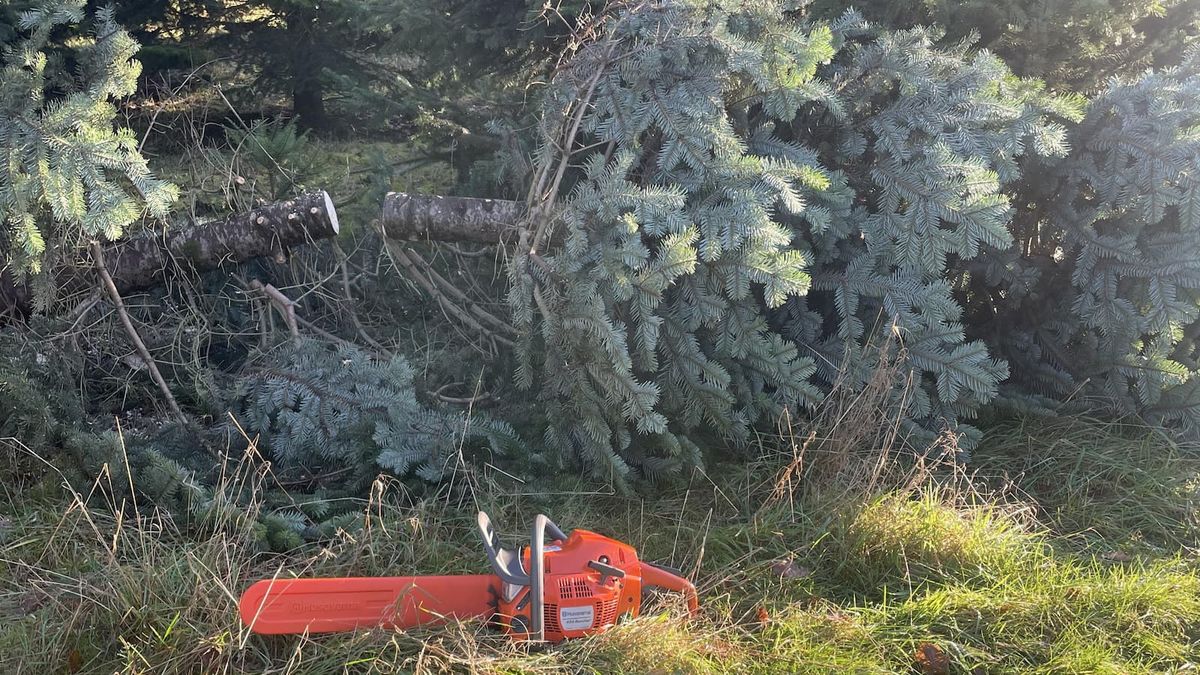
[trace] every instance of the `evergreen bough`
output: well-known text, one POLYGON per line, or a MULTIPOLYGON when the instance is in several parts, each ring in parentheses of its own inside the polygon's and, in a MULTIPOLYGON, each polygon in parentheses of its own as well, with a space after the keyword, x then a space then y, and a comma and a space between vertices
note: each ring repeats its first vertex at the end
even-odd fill
MULTIPOLYGON (((116 101, 135 92, 140 66, 134 57, 139 45, 114 22, 111 8, 98 9, 86 30, 76 26, 85 21, 85 0, 40 0, 17 16, 14 38, 3 45, 0 85, 0 199, 0 265, 21 276, 53 267, 43 263, 49 253, 64 262, 91 238, 115 239, 143 215, 163 216, 177 195, 175 187, 153 177, 138 150, 138 140, 130 129, 116 126, 116 101)), ((53 288, 42 276, 35 299, 43 310, 53 288)))
POLYGON ((464 444, 481 440, 500 455, 519 445, 519 440, 509 425, 473 414, 460 414, 423 407, 417 400, 412 382, 413 372, 401 356, 379 361, 357 348, 345 345, 334 346, 306 339, 273 355, 242 378, 240 385, 244 406, 241 418, 247 432, 258 437, 258 450, 291 479, 304 479, 351 494, 362 494, 381 468, 403 477, 412 475, 433 482, 452 472, 464 444))
POLYGON ((1013 219, 1018 242, 1005 271, 992 270, 992 278, 1004 300, 992 317, 980 317, 979 328, 1014 364, 1013 386, 1028 402, 1034 394, 1117 415, 1135 414, 1193 436, 1200 430, 1200 243, 1200 50, 1192 49, 1180 66, 1146 74, 1134 81, 1116 81, 1089 103, 1082 121, 1071 130, 1071 155, 1047 166, 1031 167, 1025 190, 1037 206, 1013 219))
POLYGON ((575 54, 547 92, 531 199, 531 217, 510 267, 514 321, 527 331, 519 377, 548 406, 547 442, 618 485, 635 471, 650 478, 701 463, 700 447, 718 438, 742 444, 754 424, 790 407, 814 406, 836 380, 854 388, 868 381, 879 345, 895 341, 907 379, 897 383, 894 401, 909 437, 922 444, 949 430, 967 451, 980 435, 970 423, 990 402, 1045 409, 1084 387, 1123 402, 1116 408, 1195 427, 1196 248, 1197 244, 1196 62, 1113 87, 1086 107, 1082 97, 1050 95, 1039 81, 1016 78, 1000 59, 967 41, 947 49, 934 29, 880 32, 851 12, 832 23, 807 23, 785 3, 694 0, 622 8, 602 22, 598 38, 575 54), (1064 352, 1078 353, 1087 366, 1073 374, 1064 364, 1064 352))

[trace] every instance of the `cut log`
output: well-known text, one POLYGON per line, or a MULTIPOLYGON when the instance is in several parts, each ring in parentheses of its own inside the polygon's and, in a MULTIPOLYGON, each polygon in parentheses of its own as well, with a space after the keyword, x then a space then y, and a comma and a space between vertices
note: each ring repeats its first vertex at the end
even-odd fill
MULTIPOLYGON (((122 294, 150 288, 163 282, 176 267, 201 272, 263 256, 283 257, 288 248, 337 235, 339 227, 336 211, 328 194, 322 190, 264 206, 217 221, 169 228, 164 231, 107 244, 103 248, 103 255, 116 288, 122 294)), ((13 285, 10 278, 7 283, 0 279, 0 313, 7 307, 26 315, 30 307, 30 289, 25 285, 13 285)), ((59 286, 66 295, 94 285, 94 274, 90 268, 70 270, 59 279, 59 286)))
POLYGON ((262 206, 246 213, 237 214, 220 221, 169 229, 159 234, 120 241, 106 246, 104 253, 117 288, 123 293, 148 288, 161 283, 174 265, 202 272, 258 257, 283 255, 288 248, 337 235, 339 226, 332 200, 325 191, 305 193, 295 198, 262 206))
POLYGON ((394 192, 385 196, 381 222, 386 236, 391 239, 406 241, 414 240, 418 241, 469 242, 496 244, 515 239, 517 225, 525 206, 520 202, 505 200, 419 195, 394 192))

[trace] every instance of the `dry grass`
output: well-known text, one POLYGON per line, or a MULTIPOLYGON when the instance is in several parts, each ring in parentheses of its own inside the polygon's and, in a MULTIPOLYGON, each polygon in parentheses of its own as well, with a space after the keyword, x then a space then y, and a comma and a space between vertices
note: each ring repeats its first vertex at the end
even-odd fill
MULTIPOLYGON (((763 440, 761 457, 744 464, 719 466, 649 500, 603 495, 567 478, 556 485, 563 494, 530 496, 476 475, 467 502, 406 498, 399 483, 379 482, 358 523, 328 541, 279 556, 254 550, 256 520, 235 509, 212 510, 223 515, 182 528, 160 513, 102 501, 104 490, 29 503, 9 498, 0 510, 0 612, 0 673, 654 672, 896 672, 917 667, 918 651, 946 659, 949 672, 1153 672, 1188 668, 1199 660, 1200 580, 1189 557, 1196 544, 1191 507, 1197 461, 1150 430, 1075 422, 1001 426, 977 453, 976 471, 920 460, 887 430, 893 389, 880 386, 844 400, 833 397, 818 426, 763 440), (524 531, 523 513, 547 511, 564 527, 586 527, 632 542, 647 559, 673 564, 692 574, 702 593, 704 616, 688 623, 671 601, 601 636, 532 652, 476 623, 410 632, 367 631, 352 635, 267 638, 248 634, 235 618, 236 595, 252 580, 276 574, 378 574, 481 572, 487 569, 470 525, 475 504, 489 511, 503 530, 524 531)), ((217 494, 254 493, 271 475, 230 471, 217 494)))

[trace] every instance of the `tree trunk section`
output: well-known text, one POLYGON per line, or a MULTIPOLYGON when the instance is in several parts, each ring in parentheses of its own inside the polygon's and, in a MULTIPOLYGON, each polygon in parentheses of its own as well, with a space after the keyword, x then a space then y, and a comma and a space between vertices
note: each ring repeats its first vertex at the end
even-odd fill
POLYGON ((327 56, 323 49, 326 45, 314 33, 318 28, 316 15, 312 6, 301 3, 291 6, 286 14, 286 33, 290 44, 290 74, 293 112, 301 129, 321 131, 328 123, 325 107, 322 72, 327 56))
POLYGON ((515 201, 458 197, 431 196, 392 192, 385 197, 381 221, 386 237, 397 240, 424 240, 494 244, 515 240, 517 224, 524 211, 524 205, 515 201))
MULTIPOLYGON (((108 269, 119 292, 123 294, 149 288, 162 283, 177 267, 201 272, 263 256, 282 256, 291 247, 335 236, 340 229, 332 201, 325 191, 315 191, 291 199, 262 206, 246 213, 237 214, 220 221, 169 228, 164 231, 108 244, 102 248, 108 269)), ((27 315, 30 305, 30 289, 25 285, 12 285, 10 279, 8 284, 0 283, 0 302, 27 315)), ((94 285, 91 268, 67 272, 58 282, 63 294, 71 294, 94 285)))
POLYGON ((293 115, 298 119, 298 124, 301 129, 319 131, 326 127, 327 120, 323 92, 313 82, 298 82, 292 94, 293 115))
POLYGON ((246 213, 233 215, 221 221, 169 229, 160 234, 121 241, 106 247, 105 254, 116 285, 122 293, 147 288, 162 282, 175 264, 201 272, 211 270, 229 262, 236 263, 257 257, 283 254, 289 247, 336 236, 339 227, 332 200, 323 190, 263 206, 246 213))

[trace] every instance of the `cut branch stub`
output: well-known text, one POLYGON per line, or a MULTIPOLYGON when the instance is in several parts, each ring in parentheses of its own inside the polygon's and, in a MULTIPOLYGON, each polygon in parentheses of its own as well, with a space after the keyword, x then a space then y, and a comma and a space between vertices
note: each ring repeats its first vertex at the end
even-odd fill
POLYGON ((473 242, 489 244, 499 244, 516 237, 518 222, 524 211, 524 206, 519 201, 422 195, 393 192, 385 196, 381 221, 386 237, 398 240, 427 240, 451 242, 473 242))

